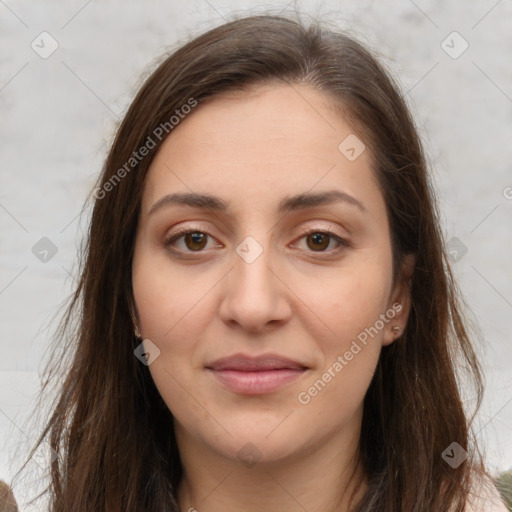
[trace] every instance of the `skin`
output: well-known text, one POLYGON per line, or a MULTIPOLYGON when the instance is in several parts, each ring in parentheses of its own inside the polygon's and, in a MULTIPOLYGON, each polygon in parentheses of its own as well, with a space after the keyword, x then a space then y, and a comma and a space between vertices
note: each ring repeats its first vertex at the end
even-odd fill
POLYGON ((175 128, 159 150, 146 177, 132 269, 136 321, 143 338, 151 340, 162 352, 148 367, 157 388, 175 418, 175 430, 185 475, 178 490, 181 511, 303 511, 347 510, 347 494, 342 492, 354 467, 361 425, 363 398, 373 376, 382 346, 394 342, 393 325, 405 329, 409 308, 408 286, 392 282, 392 255, 385 203, 371 167, 371 153, 366 149, 355 161, 349 161, 337 146, 354 131, 330 106, 329 98, 308 86, 264 85, 239 95, 227 94, 199 106, 175 128), (298 379, 270 394, 247 396, 225 389, 204 367, 210 361, 240 352, 254 356, 271 352, 299 361, 309 368, 298 379), (376 334, 307 404, 299 403, 297 396, 312 386, 347 351, 360 332, 371 326, 398 301, 403 309, 376 334), (350 194, 363 204, 365 211, 345 201, 281 214, 276 212, 278 201, 290 195, 334 189, 350 194), (169 204, 149 215, 150 208, 164 195, 176 192, 206 193, 220 197, 231 205, 228 213, 169 204), (181 226, 210 234, 205 244, 183 237, 173 243, 182 256, 175 255, 163 242, 181 226), (249 235, 262 247, 262 253, 250 264, 237 254, 236 247, 249 235), (334 238, 316 242, 302 232, 330 229, 349 243, 340 249, 334 238), (257 462, 251 466, 241 461, 237 453, 248 443, 257 462))

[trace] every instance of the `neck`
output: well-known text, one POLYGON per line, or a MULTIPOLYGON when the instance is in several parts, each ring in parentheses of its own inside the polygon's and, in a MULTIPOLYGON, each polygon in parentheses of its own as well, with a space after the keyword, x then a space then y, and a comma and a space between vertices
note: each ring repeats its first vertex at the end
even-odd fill
POLYGON ((187 438, 177 425, 176 432, 184 474, 178 489, 178 501, 181 512, 262 512, 293 512, 305 510, 309 512, 348 512, 351 495, 355 496, 352 504, 356 504, 366 487, 363 473, 357 462, 357 451, 359 436, 352 431, 347 435, 327 440, 323 439, 321 444, 305 448, 281 461, 266 461, 262 459, 250 465, 245 465, 237 459, 227 458, 192 439, 187 438))

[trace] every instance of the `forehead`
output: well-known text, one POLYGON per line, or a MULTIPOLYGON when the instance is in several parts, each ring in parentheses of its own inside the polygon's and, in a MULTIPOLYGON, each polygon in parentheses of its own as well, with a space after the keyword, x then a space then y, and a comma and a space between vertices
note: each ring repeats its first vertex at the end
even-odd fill
POLYGON ((239 209, 250 206, 271 209, 282 203, 283 197, 305 192, 338 189, 354 197, 364 198, 378 208, 384 206, 377 182, 374 178, 369 151, 365 150, 355 159, 349 159, 344 152, 343 140, 358 141, 351 127, 341 115, 334 110, 331 98, 305 85, 264 85, 244 93, 224 94, 196 107, 172 132, 160 147, 147 175, 143 201, 143 210, 145 214, 162 195, 177 191, 185 193, 206 193, 222 197, 239 209))

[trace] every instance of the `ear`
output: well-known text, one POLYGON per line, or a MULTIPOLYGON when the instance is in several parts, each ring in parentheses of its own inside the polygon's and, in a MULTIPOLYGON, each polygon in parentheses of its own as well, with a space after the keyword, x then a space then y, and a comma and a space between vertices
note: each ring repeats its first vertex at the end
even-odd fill
POLYGON ((411 253, 404 255, 401 270, 391 294, 387 311, 395 313, 393 317, 389 316, 390 320, 386 325, 382 344, 385 346, 390 344, 402 336, 405 330, 411 307, 411 298, 410 294, 412 275, 414 270, 416 259, 416 255, 411 253))

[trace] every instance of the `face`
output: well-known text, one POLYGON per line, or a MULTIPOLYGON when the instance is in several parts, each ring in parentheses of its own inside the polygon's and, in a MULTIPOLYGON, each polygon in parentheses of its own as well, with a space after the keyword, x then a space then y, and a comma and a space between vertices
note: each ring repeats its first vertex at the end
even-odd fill
POLYGON ((405 327, 408 304, 402 288, 392 283, 392 255, 385 203, 371 167, 371 157, 344 119, 331 108, 328 97, 305 86, 268 85, 242 95, 224 95, 199 106, 176 127, 158 151, 146 179, 134 254, 132 277, 137 322, 147 351, 160 350, 148 367, 161 396, 173 414, 178 443, 193 442, 233 461, 249 450, 262 461, 283 460, 317 448, 328 439, 355 437, 360 429, 363 398, 373 376, 382 346, 395 340, 394 326, 405 327), (174 194, 212 195, 216 200, 184 204, 165 197, 174 194), (240 358, 222 363, 220 359, 236 355, 240 358), (261 356, 272 356, 266 360, 253 360, 261 356))

